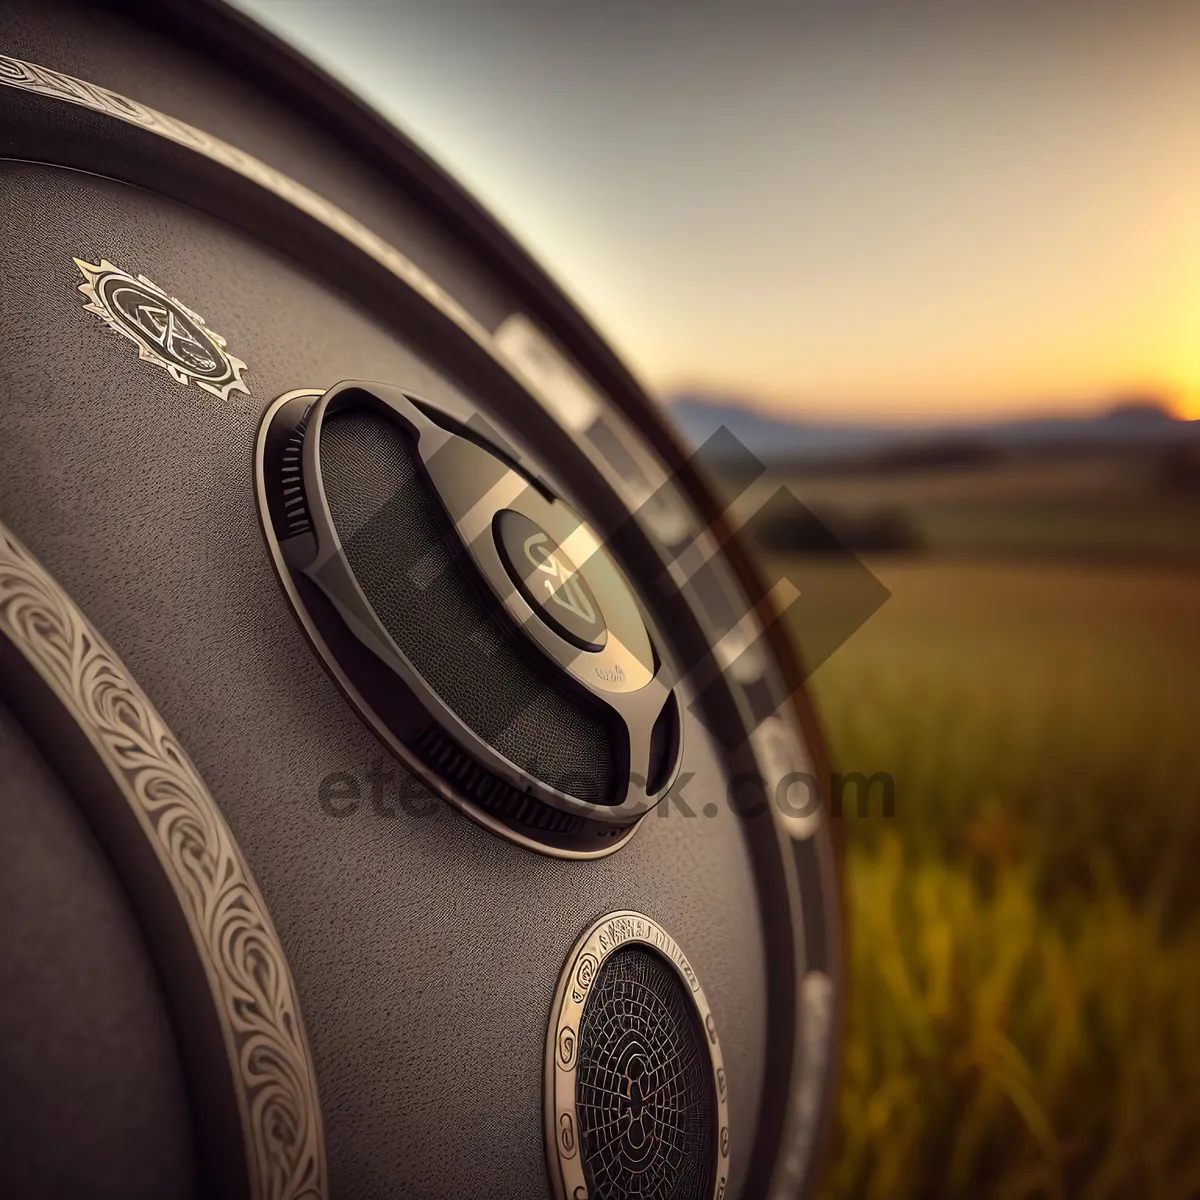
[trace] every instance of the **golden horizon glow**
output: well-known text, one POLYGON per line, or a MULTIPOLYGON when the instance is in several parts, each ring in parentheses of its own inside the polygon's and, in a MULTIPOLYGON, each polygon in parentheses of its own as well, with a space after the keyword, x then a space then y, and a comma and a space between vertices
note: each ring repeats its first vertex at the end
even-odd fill
POLYGON ((530 0, 512 8, 474 0, 407 0, 396 10, 363 6, 345 21, 303 0, 240 0, 409 130, 531 249, 655 392, 687 390, 740 397, 760 408, 816 416, 912 420, 1094 410, 1131 393, 1155 396, 1181 416, 1200 418, 1200 74, 1200 4, 1184 0, 1076 4, 886 6, 848 0, 820 12, 801 3, 746 12, 697 0, 684 20, 630 0, 599 7, 530 0))
MULTIPOLYGON (((967 415, 980 418, 1095 411, 1131 397, 1153 399, 1179 419, 1200 419, 1200 171, 1190 165, 1174 181, 1173 214, 1156 213, 1152 228, 1139 238, 1135 230, 1097 254, 1096 271, 1082 276, 1074 288, 1055 291, 1050 304, 1032 309, 1028 322, 1002 334, 965 321, 955 330, 957 344, 926 347, 889 346, 882 365, 897 370, 893 380, 879 378, 883 372, 847 370, 841 362, 821 363, 819 355, 810 355, 805 369, 766 359, 763 365, 745 361, 740 372, 690 370, 683 373, 652 365, 649 380, 660 394, 701 393, 747 400, 764 411, 812 415, 919 420, 967 415)), ((888 334, 877 329, 863 340, 871 346, 888 345, 888 334)), ((979 280, 982 288, 1011 285, 996 274, 979 280)), ((702 362, 705 352, 699 345, 686 352, 689 360, 702 362)))

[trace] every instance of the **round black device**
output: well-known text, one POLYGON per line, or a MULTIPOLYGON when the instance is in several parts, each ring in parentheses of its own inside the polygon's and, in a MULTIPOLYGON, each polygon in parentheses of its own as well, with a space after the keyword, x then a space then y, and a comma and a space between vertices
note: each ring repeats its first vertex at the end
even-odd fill
MULTIPOLYGON (((843 985, 837 866, 821 742, 776 600, 710 483, 711 447, 689 451, 603 339, 521 247, 441 169, 349 92, 242 15, 216 0, 9 0, 0 7, 0 181, 4 218, 0 327, 0 1023, 0 1195, 289 1200, 472 1196, 501 1200, 778 1200, 812 1193, 833 1102, 843 985)), ((750 488, 760 467, 727 441, 727 476, 750 488)))
POLYGON ((601 540, 545 480, 523 469, 485 421, 472 427, 391 385, 346 381, 320 395, 289 393, 267 410, 259 440, 259 491, 268 542, 287 594, 324 662, 362 716, 405 762, 469 816, 525 845, 572 857, 613 852, 671 787, 680 761, 680 713, 669 667, 654 646, 649 615, 601 540))

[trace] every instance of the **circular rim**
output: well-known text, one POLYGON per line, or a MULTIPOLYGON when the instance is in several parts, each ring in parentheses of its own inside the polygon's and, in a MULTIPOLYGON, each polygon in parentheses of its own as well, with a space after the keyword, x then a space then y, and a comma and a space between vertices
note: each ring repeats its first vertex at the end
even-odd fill
POLYGON ((606 960, 616 951, 633 944, 648 947, 672 968, 685 987, 707 1038, 716 1108, 713 1165, 713 1200, 722 1200, 729 1182, 729 1131, 727 1081, 715 1022, 695 971, 674 938, 655 919, 635 910, 616 910, 597 919, 576 942, 566 960, 552 1006, 545 1051, 544 1120, 547 1163, 556 1200, 588 1200, 589 1193, 578 1144, 576 1093, 578 1030, 591 985, 606 960))
MULTIPOLYGON (((7 112, 8 158, 80 170, 139 186, 226 220, 364 304, 373 304, 387 327, 419 341, 430 355, 453 362, 462 385, 473 389, 484 376, 494 395, 542 434, 551 425, 550 404, 489 331, 400 251, 316 192, 225 141, 142 103, 52 68, 0 55, 0 86, 17 88, 29 98, 7 112), (53 154, 46 154, 46 130, 54 132, 53 154)), ((460 187, 349 93, 332 84, 299 55, 217 0, 198 5, 179 1, 109 0, 227 69, 236 62, 249 82, 380 169, 385 189, 419 197, 511 291, 515 308, 505 320, 544 330, 543 340, 564 362, 573 362, 600 409, 596 426, 625 453, 667 471, 721 548, 724 560, 742 593, 762 597, 757 618, 791 711, 786 724, 799 726, 803 751, 828 798, 830 764, 796 653, 773 610, 764 580, 678 436, 606 344, 528 255, 460 187)), ((824 1106, 814 1142, 803 1084, 817 1086, 826 1103, 836 1090, 839 1065, 837 1034, 845 1001, 845 925, 842 920, 841 823, 823 818, 812 834, 798 839, 777 819, 746 827, 772 959, 769 1028, 794 1072, 777 1071, 764 1084, 746 1187, 755 1194, 787 1195, 810 1186, 820 1157, 799 1146, 819 1146, 832 1113, 824 1106), (819 1070, 802 1048, 806 1007, 800 993, 804 965, 815 942, 835 992, 828 1062, 819 1070)), ((563 455, 580 477, 606 486, 590 518, 620 520, 617 497, 640 504, 647 480, 626 480, 623 466, 596 440, 579 436, 563 455)), ((703 622, 681 615, 690 636, 702 637, 703 622)), ((645 558, 652 551, 635 535, 629 553, 645 558)), ((563 858, 601 857, 602 853, 560 853, 563 858)), ((164 96, 150 76, 148 98, 164 96)))
POLYGON ((312 560, 295 566, 327 596, 357 635, 413 691, 440 726, 486 768, 544 804, 612 831, 644 818, 665 797, 680 771, 683 737, 681 726, 671 764, 653 793, 638 793, 631 778, 643 769, 648 781, 652 769, 650 732, 673 696, 667 670, 657 659, 646 613, 640 604, 616 623, 621 604, 601 604, 609 616, 607 647, 594 657, 562 641, 519 595, 499 557, 487 510, 514 511, 537 523, 562 545, 582 545, 580 574, 588 579, 594 594, 608 600, 634 594, 600 541, 578 515, 557 498, 553 504, 510 467, 506 483, 490 491, 454 522, 464 550, 522 634, 562 672, 604 707, 608 722, 619 722, 629 759, 617 772, 626 796, 620 803, 583 800, 517 766, 475 731, 431 688, 380 620, 348 560, 327 499, 321 456, 322 433, 328 416, 361 406, 413 432, 416 451, 435 493, 440 494, 438 463, 449 435, 428 416, 432 405, 401 386, 347 379, 326 390, 305 416, 303 480, 316 548, 312 560), (594 673, 600 668, 618 671, 629 686, 612 687, 596 683, 594 673), (499 487, 506 486, 504 499, 494 498, 499 487))
POLYGON ((283 394, 269 405, 261 418, 255 444, 254 480, 260 527, 280 585, 303 632, 328 674, 359 716, 409 772, 416 776, 440 798, 485 829, 528 850, 553 857, 576 860, 604 858, 627 844, 642 823, 637 821, 606 844, 594 850, 571 849, 544 842, 525 834, 505 823, 460 793, 425 765, 390 729, 344 671, 308 612, 296 589, 270 518, 263 464, 266 441, 274 414, 288 402, 301 398, 317 399, 324 394, 320 389, 298 389, 283 394))

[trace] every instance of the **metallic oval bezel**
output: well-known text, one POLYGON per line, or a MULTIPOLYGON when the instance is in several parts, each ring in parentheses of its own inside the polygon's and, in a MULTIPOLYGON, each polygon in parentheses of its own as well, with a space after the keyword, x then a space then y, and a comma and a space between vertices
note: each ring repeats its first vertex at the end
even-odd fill
POLYGON ((696 973, 673 937, 655 919, 634 910, 619 910, 600 917, 581 936, 566 959, 553 1002, 546 1041, 544 1087, 544 1129, 547 1164, 556 1200, 588 1200, 589 1194, 579 1148, 576 1091, 578 1031, 592 983, 606 959, 618 949, 631 945, 645 945, 671 966, 687 990, 707 1039, 716 1108, 712 1200, 723 1200, 729 1181, 729 1134, 727 1081, 715 1022, 696 973))
POLYGON ((552 505, 516 471, 508 469, 502 502, 491 492, 453 525, 470 560, 525 638, 606 710, 609 720, 619 722, 628 758, 617 774, 626 797, 619 802, 599 803, 583 800, 521 769, 476 733, 425 680, 382 624, 356 578, 329 509, 320 462, 321 433, 326 416, 350 406, 366 405, 407 429, 416 439, 416 452, 442 504, 436 467, 440 448, 454 437, 426 416, 404 387, 346 379, 321 395, 306 418, 302 474, 316 546, 315 557, 300 568, 325 594, 354 632, 421 700, 441 728, 487 769, 546 805, 602 826, 622 827, 641 819, 667 795, 682 762, 682 723, 671 765, 653 793, 637 793, 634 780, 650 777, 651 731, 671 698, 670 673, 657 658, 648 615, 640 605, 615 619, 623 606, 619 601, 610 607, 609 598, 634 594, 600 541, 573 511, 561 502, 552 505), (580 542, 588 551, 575 559, 607 614, 608 634, 604 648, 596 654, 580 651, 559 637, 521 597, 501 561, 491 529, 494 511, 507 506, 536 521, 569 552, 572 542, 580 542), (595 681, 596 669, 613 671, 623 682, 617 686, 595 681), (320 576, 328 574, 339 581, 335 591, 320 576))
POLYGON ((306 638, 327 672, 358 715, 408 771, 419 779, 438 797, 488 831, 529 850, 553 857, 575 860, 604 858, 626 845, 640 826, 641 818, 611 835, 611 841, 592 850, 558 845, 522 832, 462 794, 428 766, 400 739, 367 699, 339 663, 296 589, 291 570, 274 529, 270 513, 264 471, 265 448, 273 417, 286 403, 301 398, 319 399, 324 393, 321 389, 298 389, 283 394, 269 405, 262 417, 256 440, 254 467, 254 481, 261 528, 279 583, 306 638))

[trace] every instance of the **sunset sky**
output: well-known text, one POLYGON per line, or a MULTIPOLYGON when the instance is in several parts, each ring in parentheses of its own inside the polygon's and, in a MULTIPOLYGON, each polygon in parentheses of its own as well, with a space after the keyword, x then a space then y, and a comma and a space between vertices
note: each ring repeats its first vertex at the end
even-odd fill
POLYGON ((1187 415, 1200 416, 1200 2, 1159 0, 977 4, 833 2, 820 5, 622 0, 582 5, 563 0, 414 0, 336 5, 307 0, 243 0, 241 4, 355 87, 469 186, 553 272, 653 389, 716 391, 807 414, 907 417, 1093 407, 1122 392, 1160 392, 1187 415))

